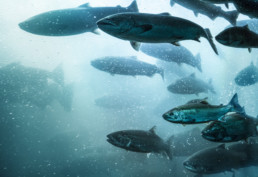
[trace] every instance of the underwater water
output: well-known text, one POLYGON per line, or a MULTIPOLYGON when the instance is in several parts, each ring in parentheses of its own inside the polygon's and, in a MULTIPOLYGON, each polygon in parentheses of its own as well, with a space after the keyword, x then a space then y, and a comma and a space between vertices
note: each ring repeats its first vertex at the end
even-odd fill
MULTIPOLYGON (((163 61, 134 50, 128 41, 118 39, 98 29, 99 35, 89 32, 68 36, 46 36, 33 34, 21 29, 18 24, 33 16, 52 10, 71 8, 75 8, 89 1, 91 7, 114 7, 118 5, 126 7, 133 2, 129 0, 106 0, 90 1, 53 0, 49 1, 29 0, 25 1, 17 0, 0 0, 0 75, 1 79, 0 98, 1 105, 0 120, 0 177, 7 177, 133 177, 167 177, 171 176, 180 177, 197 175, 184 168, 183 163, 193 153, 205 148, 216 146, 222 143, 208 141, 202 138, 200 131, 194 135, 187 133, 197 127, 201 130, 206 127, 207 123, 186 125, 174 124, 163 119, 162 115, 169 110, 177 106, 182 105, 190 100, 208 98, 209 103, 213 105, 227 104, 236 92, 238 94, 239 104, 244 107, 246 113, 255 118, 258 114, 258 83, 247 86, 240 86, 235 83, 235 78, 239 72, 251 64, 258 67, 258 49, 253 48, 251 53, 246 49, 227 47, 217 42, 214 37, 231 24, 221 17, 212 20, 200 13, 197 18, 193 12, 179 5, 170 6, 169 0, 137 0, 139 12, 159 14, 165 12, 175 16, 187 19, 205 28, 209 28, 220 55, 216 55, 205 38, 200 38, 200 42, 189 40, 178 42, 195 56, 200 54, 202 72, 195 67, 189 65, 163 61), (145 153, 133 152, 114 146, 107 141, 107 135, 113 132, 124 130, 149 130, 156 125, 156 134, 161 138, 166 140, 173 135, 171 149, 174 158, 169 160, 163 153, 145 153), (92 66, 92 61, 102 57, 115 56, 123 57, 136 56, 139 60, 156 65, 164 70, 164 80, 159 72, 150 77, 144 76, 118 75, 101 71, 92 66), (198 94, 180 94, 172 93, 166 88, 172 83, 179 79, 193 75, 206 83, 212 80, 211 84, 213 88, 198 94)), ((236 169, 232 169, 237 177, 257 177, 257 163, 236 169)), ((233 176, 228 168, 225 173, 207 174, 207 176, 233 176)), ((219 5, 224 11, 236 9, 231 3, 228 10, 224 5, 219 5)), ((248 16, 240 14, 237 21, 249 20, 248 16)), ((258 159, 258 153, 249 154, 248 159, 250 155, 258 159)), ((258 32, 258 26, 253 26, 258 32)))

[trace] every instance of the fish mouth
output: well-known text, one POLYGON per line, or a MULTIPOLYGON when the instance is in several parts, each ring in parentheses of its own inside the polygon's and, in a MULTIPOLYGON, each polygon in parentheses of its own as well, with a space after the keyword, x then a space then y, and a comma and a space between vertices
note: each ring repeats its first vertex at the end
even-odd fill
POLYGON ((222 44, 227 45, 230 43, 221 36, 219 35, 218 34, 215 38, 218 42, 222 44))
POLYGON ((107 142, 109 142, 111 144, 116 145, 115 141, 116 142, 117 142, 115 138, 110 134, 108 135, 107 136, 107 142))
POLYGON ((103 20, 99 20, 97 23, 98 28, 99 27, 104 26, 112 26, 116 27, 117 25, 112 21, 108 19, 101 19, 103 20))
POLYGON ((27 30, 28 27, 25 22, 22 22, 17 25, 23 30, 27 31, 28 29, 27 30))
POLYGON ((186 169, 193 172, 198 172, 198 171, 195 167, 194 169, 194 165, 192 165, 189 161, 185 161, 183 164, 186 169))
POLYGON ((169 115, 167 115, 166 113, 161 116, 167 121, 174 123, 181 123, 182 121, 183 120, 178 120, 174 118, 173 118, 169 115))

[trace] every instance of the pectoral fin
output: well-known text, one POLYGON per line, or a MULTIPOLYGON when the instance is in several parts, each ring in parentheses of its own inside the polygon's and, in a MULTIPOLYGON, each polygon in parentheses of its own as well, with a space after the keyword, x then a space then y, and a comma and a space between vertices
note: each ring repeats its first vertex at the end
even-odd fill
POLYGON ((250 48, 248 48, 249 53, 251 53, 252 49, 250 48))
POLYGON ((139 51, 139 50, 141 43, 139 42, 134 41, 130 41, 131 46, 137 51, 139 51))
POLYGON ((226 8, 228 9, 229 8, 229 4, 227 3, 225 3, 226 8))
POLYGON ((160 13, 159 15, 171 16, 171 14, 167 12, 163 12, 165 13, 160 13))

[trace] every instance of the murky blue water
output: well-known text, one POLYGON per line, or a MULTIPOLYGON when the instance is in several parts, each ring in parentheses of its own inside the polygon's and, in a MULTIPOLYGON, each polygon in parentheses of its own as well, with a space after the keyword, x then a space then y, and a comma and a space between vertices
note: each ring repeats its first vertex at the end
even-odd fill
MULTIPOLYGON (((20 72, 14 76, 2 75, 1 83, 13 83, 14 87, 1 89, 1 94, 9 97, 1 97, 0 138, 0 177, 53 177, 107 177, 144 177, 195 176, 184 168, 182 163, 187 157, 176 157, 171 161, 160 155, 130 152, 113 146, 106 141, 106 135, 115 131, 131 129, 148 130, 155 125, 157 126, 157 134, 165 140, 173 134, 183 133, 195 127, 205 128, 206 124, 184 126, 167 122, 162 118, 162 114, 175 106, 183 104, 192 99, 208 97, 209 101, 214 104, 227 104, 234 93, 238 93, 240 104, 244 106, 247 113, 255 117, 258 113, 258 84, 246 87, 238 87, 234 81, 236 74, 252 62, 257 65, 258 50, 254 48, 251 54, 247 49, 237 49, 223 46, 216 42, 219 53, 219 57, 213 52, 206 39, 201 38, 201 44, 194 41, 185 41, 179 43, 192 52, 194 56, 200 53, 203 72, 184 64, 166 63, 134 50, 127 41, 120 40, 100 31, 100 35, 85 33, 78 35, 62 37, 51 37, 35 35, 21 30, 18 25, 22 21, 40 13, 56 9, 76 7, 86 2, 84 1, 66 1, 56 0, 40 1, 0 0, 0 66, 4 67, 14 62, 27 68, 37 68, 51 72, 61 64, 64 72, 64 83, 60 85, 49 81, 47 85, 39 85, 39 82, 31 83, 32 78, 24 78, 20 72), (157 65, 165 69, 165 81, 157 74, 152 77, 140 76, 134 77, 130 76, 112 75, 93 68, 90 63, 94 59, 107 56, 136 56, 140 59, 157 65), (210 78, 216 91, 216 95, 210 92, 197 95, 185 95, 171 94, 166 87, 177 79, 193 74, 207 82, 210 78), (23 87, 22 91, 15 87, 19 80, 21 76, 25 84, 31 84, 23 87), (95 100, 104 97, 112 100, 99 105, 95 100), (118 104, 113 103, 119 100, 118 104)), ((168 0, 160 0, 154 1, 138 0, 139 12, 156 13, 168 12, 172 15, 188 19, 204 27, 208 27, 214 36, 223 30, 229 23, 220 17, 213 21, 202 15, 195 17, 192 12, 178 5, 170 8, 168 0)), ((120 5, 125 8, 132 2, 128 0, 102 0, 96 1, 90 0, 91 7, 120 5)), ((248 167, 236 171, 236 177, 256 176, 257 167, 248 167)), ((209 175, 212 176, 232 176, 230 172, 209 175)), ((248 16, 240 15, 238 20, 246 20, 248 16)), ((183 138, 177 140, 179 144, 188 141, 183 138)), ((195 137, 203 142, 202 137, 195 137)), ((230 10, 234 9, 233 5, 230 5, 230 10)), ((200 144, 201 149, 205 146, 200 144)), ((225 6, 220 6, 225 10, 225 6)))

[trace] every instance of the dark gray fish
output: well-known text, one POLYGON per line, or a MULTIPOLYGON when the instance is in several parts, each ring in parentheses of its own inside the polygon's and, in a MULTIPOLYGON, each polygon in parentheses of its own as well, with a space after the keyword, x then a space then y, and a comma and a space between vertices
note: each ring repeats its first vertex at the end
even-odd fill
POLYGON ((239 15, 237 11, 234 11, 226 12, 221 9, 221 7, 216 6, 212 4, 205 2, 201 0, 170 0, 170 5, 172 6, 176 3, 180 5, 193 11, 196 17, 199 13, 205 15, 211 19, 213 20, 218 17, 221 17, 225 19, 231 23, 232 25, 236 25, 236 21, 239 15))
POLYGON ((238 11, 239 12, 250 17, 251 18, 258 18, 258 1, 256 0, 232 0, 235 6, 238 11))
POLYGON ((138 130, 125 130, 112 133, 106 136, 108 137, 107 141, 111 144, 118 147, 131 151, 145 153, 164 153, 171 159, 172 159, 172 155, 170 147, 171 142, 171 138, 166 142, 159 137, 156 133, 155 130, 156 126, 155 126, 148 131, 138 130))
POLYGON ((237 48, 248 48, 249 52, 251 52, 251 48, 258 48, 258 34, 257 34, 249 29, 247 25, 246 26, 240 27, 231 27, 227 29, 226 29, 220 33, 215 37, 218 42, 224 45, 237 48))
POLYGON ((108 72, 112 75, 118 74, 123 75, 132 75, 130 76, 144 75, 150 77, 157 73, 161 75, 163 79, 164 77, 164 73, 163 69, 159 68, 156 66, 139 60, 135 57, 106 57, 102 58, 91 61, 91 65, 96 68, 102 71, 108 72))
POLYGON ((202 132, 202 137, 210 141, 219 142, 231 142, 243 140, 247 140, 247 138, 254 136, 258 136, 257 127, 258 123, 257 119, 247 115, 244 113, 230 113, 232 114, 227 114, 221 118, 220 119, 219 121, 215 121, 213 122, 205 128, 202 132))
POLYGON ((138 51, 140 47, 140 42, 147 43, 170 43, 179 46, 178 42, 184 40, 194 40, 199 42, 199 38, 202 37, 206 38, 209 42, 215 53, 218 54, 215 44, 213 43, 212 36, 209 29, 204 29, 200 26, 188 20, 178 17, 174 17, 167 13, 158 14, 136 13, 121 13, 119 14, 111 15, 102 19, 97 22, 98 27, 105 32, 115 37, 125 40, 129 40, 133 48, 138 51))
POLYGON ((249 86, 257 83, 258 81, 258 68, 254 66, 253 62, 251 62, 251 64, 247 67, 240 71, 237 75, 235 79, 235 83, 240 86, 249 86))
POLYGON ((174 123, 188 124, 201 123, 218 120, 218 119, 226 114, 226 113, 231 112, 243 112, 243 108, 239 105, 238 101, 238 97, 236 93, 227 105, 213 105, 209 104, 206 100, 203 100, 199 102, 194 101, 194 102, 191 101, 181 106, 174 108, 167 112, 163 114, 163 118, 168 121, 174 123))
POLYGON ((203 149, 195 153, 185 160, 183 164, 186 169, 190 171, 198 174, 198 176, 202 176, 204 174, 214 174, 229 171, 235 173, 231 170, 234 169, 238 169, 244 167, 245 167, 243 163, 248 159, 248 157, 245 152, 237 152, 225 148, 225 144, 221 144, 220 146, 203 149))
POLYGON ((96 22, 100 19, 109 15, 124 12, 138 12, 138 8, 135 0, 132 4, 125 8, 120 6, 112 7, 90 7, 88 3, 82 5, 78 7, 74 8, 55 10, 43 13, 32 17, 19 24, 20 28, 28 32, 39 35, 52 36, 66 36, 80 34, 86 32, 92 32, 98 35, 96 22))
POLYGON ((229 3, 233 1, 234 0, 200 0, 202 1, 215 4, 226 4, 224 5, 228 8, 229 7, 228 4, 229 3))
POLYGON ((139 50, 148 55, 164 61, 170 62, 174 62, 180 65, 183 63, 187 64, 196 68, 202 73, 200 53, 199 55, 193 56, 193 55, 189 50, 182 46, 176 46, 168 44, 142 44, 139 50))
POLYGON ((171 84, 167 87, 168 91, 169 91, 176 94, 195 94, 198 96, 199 93, 208 93, 208 91, 209 91, 215 94, 216 93, 212 85, 212 81, 210 80, 208 84, 200 79, 196 78, 195 74, 194 73, 189 76, 176 80, 175 82, 171 84))

